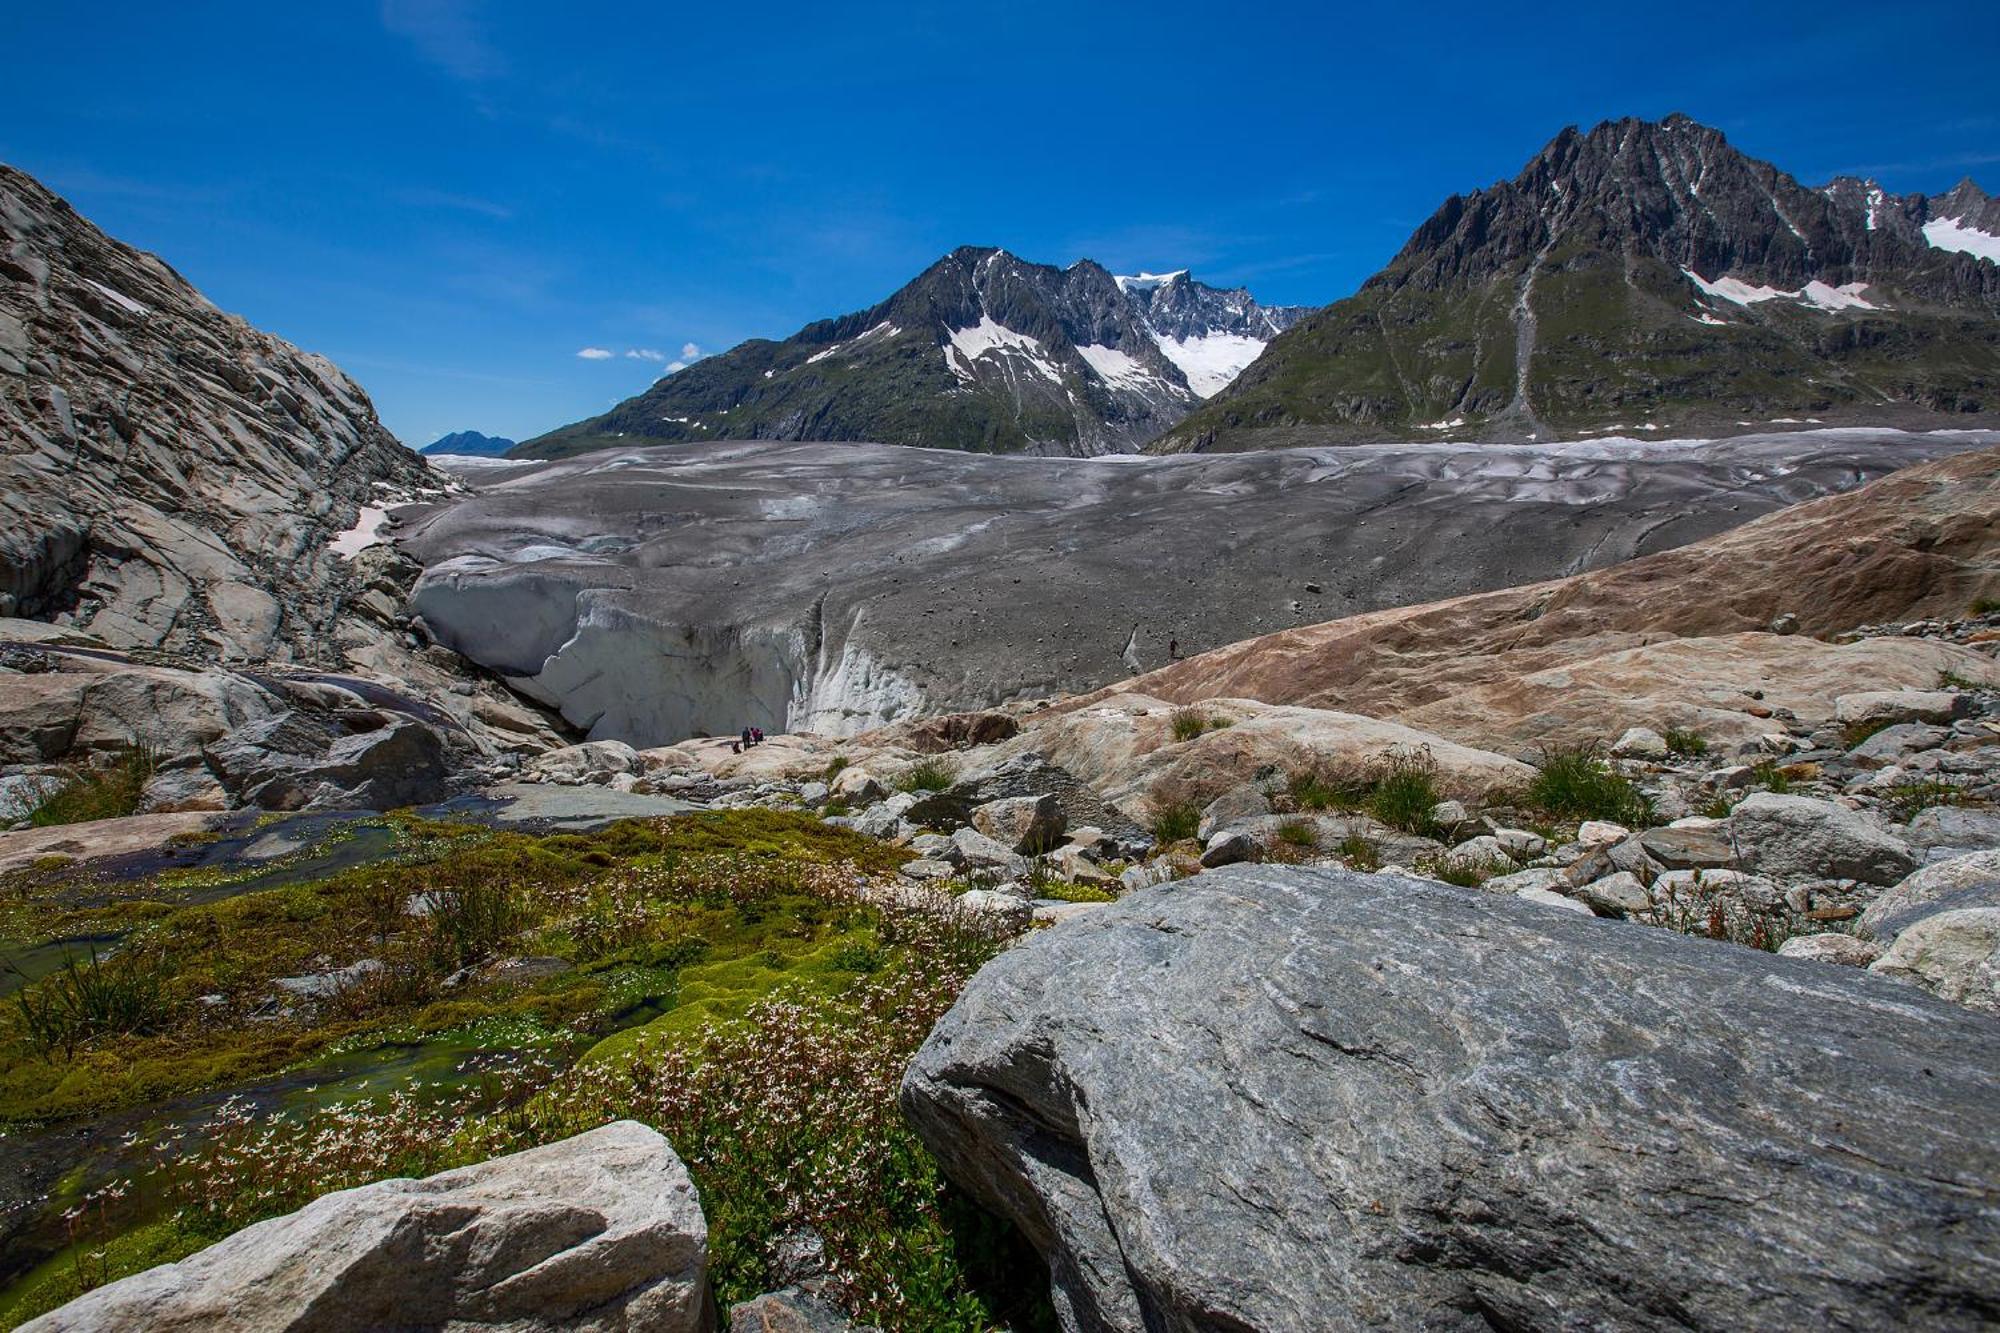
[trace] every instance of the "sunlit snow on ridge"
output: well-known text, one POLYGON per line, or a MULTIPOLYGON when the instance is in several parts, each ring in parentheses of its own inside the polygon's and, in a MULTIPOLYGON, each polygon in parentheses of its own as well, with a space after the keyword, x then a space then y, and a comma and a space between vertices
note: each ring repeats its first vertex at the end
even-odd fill
POLYGON ((1928 243, 1934 248, 1970 254, 2000 263, 2000 237, 1966 225, 1959 219, 1935 219, 1924 224, 1922 229, 1928 243))
POLYGON ((1190 270, 1183 269, 1161 274, 1142 273, 1135 275, 1114 276, 1114 282, 1124 291, 1149 291, 1186 277, 1190 270))

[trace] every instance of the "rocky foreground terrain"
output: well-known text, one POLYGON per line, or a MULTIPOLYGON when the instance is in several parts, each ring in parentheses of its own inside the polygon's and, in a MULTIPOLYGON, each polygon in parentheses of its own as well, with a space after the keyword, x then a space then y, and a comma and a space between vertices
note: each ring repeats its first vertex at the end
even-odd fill
POLYGON ((0 327, 11 603, 0 637, 0 1323, 34 1329, 1061 1330, 1989 1328, 2000 1307, 2000 450, 1991 434, 1830 433, 1683 444, 1357 449, 1127 462, 977 459, 890 447, 704 446, 483 470, 465 487, 392 450, 350 381, 237 321, 10 173, 0 327))
MULTIPOLYGON (((9 1114, 41 1129, 1 1166, 27 1190, 80 1200, 63 1224, 30 1192, 10 1212, 14 1307, 47 1329, 270 1326, 326 1303, 538 1328, 655 1327, 1317 1327, 1330 1309, 1368 1326, 1705 1328, 1990 1324, 1999 1185, 1991 1047, 2000 1013, 2000 579, 1994 559, 2000 450, 1954 454, 1673 549, 1567 578, 1282 631, 1073 698, 911 719, 856 735, 780 734, 751 749, 707 737, 647 748, 608 738, 544 751, 479 797, 412 815, 301 815, 261 833, 225 813, 106 820, 90 844, 0 833, 0 868, 72 938, 114 938, 114 958, 172 958, 159 992, 204 1013, 199 1036, 164 1015, 62 1047, 24 1032, 9 1114), (86 1094, 71 1071, 97 1049, 131 1070, 86 1094), (363 1092, 391 1058, 445 1077, 363 1092), (960 1256, 942 1278, 895 1247, 944 1245, 960 1256), (310 1090, 298 1092, 262 1045, 279 1032, 310 1090), (170 1164, 135 1177, 121 1150, 170 1164), (78 1158, 93 1132, 126 1148, 78 1158)), ((23 989, 29 1012, 69 973, 55 960, 23 989)))

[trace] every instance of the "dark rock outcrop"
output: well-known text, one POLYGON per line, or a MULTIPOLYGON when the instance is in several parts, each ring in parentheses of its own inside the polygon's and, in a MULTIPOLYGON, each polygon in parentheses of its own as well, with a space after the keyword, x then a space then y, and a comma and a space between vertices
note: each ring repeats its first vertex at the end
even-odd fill
POLYGON ((919 1052, 904 1081, 904 1108, 955 1179, 1014 1221, 1049 1260, 1059 1313, 1072 1330, 1174 1330, 1595 1328, 1736 1330, 1811 1327, 1989 1328, 2000 1304, 2000 1026, 1880 977, 1391 876, 1243 867, 1145 891, 1031 938, 983 970, 919 1052))

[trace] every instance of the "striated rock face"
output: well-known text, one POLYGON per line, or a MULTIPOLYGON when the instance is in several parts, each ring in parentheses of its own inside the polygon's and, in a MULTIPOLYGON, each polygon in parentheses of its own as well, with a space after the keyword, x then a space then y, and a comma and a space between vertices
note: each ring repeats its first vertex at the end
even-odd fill
POLYGON ((1690 545, 1577 576, 1306 626, 1231 645, 1136 678, 1120 687, 1181 704, 1220 695, 1343 709, 1406 722, 1470 744, 1510 749, 1542 741, 1613 740, 1629 726, 1692 726, 1712 734, 1752 738, 1778 706, 1830 720, 1840 695, 1885 687, 1933 688, 1943 671, 1999 682, 1990 660, 1964 647, 1916 640, 1835 645, 1813 640, 1877 622, 1960 615, 1978 599, 2000 591, 2000 451, 1988 449, 1904 469, 1854 491, 1799 504, 1690 545), (1789 614, 1800 633, 1779 635, 1766 630, 1789 614))
POLYGON ((1071 1330, 1627 1328, 1720 1330, 1914 1326, 1972 1330, 2000 1318, 2000 1149, 1994 1132, 2000 1031, 1991 1020, 1876 976, 1387 875, 1237 867, 1136 894, 1030 938, 983 969, 919 1052, 904 1080, 904 1108, 955 1179, 1017 1224, 1049 1260, 1058 1313, 1071 1330))
POLYGON ((344 603, 362 590, 330 543, 389 491, 404 495, 439 482, 381 426, 365 393, 335 366, 218 310, 161 260, 110 239, 27 175, 0 165, 0 614, 61 620, 117 647, 159 647, 209 656, 332 660, 344 603))
POLYGON ((324 1196, 296 1213, 259 1223, 183 1260, 107 1285, 23 1326, 38 1333, 250 1333, 273 1329, 505 1329, 515 1331, 704 1333, 714 1325, 706 1281, 707 1229, 687 1171, 664 1139, 651 1129, 625 1120, 556 1144, 420 1180, 393 1180, 324 1196))
POLYGON ((1699 444, 1614 442, 1546 448, 1383 447, 1163 459, 1001 459, 867 445, 700 444, 610 452, 552 465, 479 469, 474 496, 411 522, 403 543, 427 566, 412 603, 444 644, 509 677, 595 735, 649 746, 749 726, 843 734, 910 717, 1095 688, 1183 655, 1304 622, 1571 573, 1704 537, 1776 506, 1805 500, 1940 454, 2000 442, 2000 435, 1932 436, 1848 432, 1699 444))

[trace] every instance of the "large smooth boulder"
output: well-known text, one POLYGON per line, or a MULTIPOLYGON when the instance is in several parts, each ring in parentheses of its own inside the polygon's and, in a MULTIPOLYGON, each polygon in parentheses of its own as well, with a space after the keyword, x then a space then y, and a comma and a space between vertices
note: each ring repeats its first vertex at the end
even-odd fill
POLYGON ((1731 811, 1728 830, 1739 864, 1747 870, 1779 879, 1851 879, 1878 885, 1893 885, 1921 864, 1919 853, 1864 814, 1832 802, 1801 796, 1762 792, 1749 796, 1731 811))
POLYGON ((292 712, 245 726, 205 749, 206 761, 225 786, 244 803, 274 810, 359 808, 388 809, 442 798, 449 774, 447 748, 438 730, 415 717, 373 711, 360 719, 364 728, 339 735, 322 720, 292 712))
POLYGON ((706 1279, 707 1231, 694 1186, 666 1139, 644 1125, 622 1120, 565 1141, 419 1180, 391 1180, 324 1196, 293 1214, 256 1224, 190 1257, 105 1286, 23 1326, 37 1333, 259 1333, 265 1330, 470 1330, 698 1333, 714 1326, 706 1279))
POLYGON ((630 745, 617 739, 585 742, 549 751, 533 759, 523 770, 523 777, 566 785, 603 785, 619 774, 635 774, 645 771, 646 762, 630 745))
POLYGON ((0 874, 28 867, 47 858, 87 859, 150 851, 166 846, 172 839, 203 834, 219 823, 222 817, 212 811, 146 814, 63 825, 0 832, 0 874))
POLYGON ((1581 1329, 1980 1328, 2000 1312, 2000 1024, 1874 976, 1389 875, 1239 866, 1137 894, 1029 938, 985 967, 921 1048, 903 1082, 904 1109, 954 1179, 1013 1221, 1049 1261, 1057 1312, 1070 1330, 1581 1329))
POLYGON ((2000 848, 2000 812, 1955 806, 1936 806, 1923 810, 1907 824, 1906 839, 1934 860, 1970 851, 2000 848))
POLYGON ((1197 709, 1211 727, 1193 739, 1179 739, 1174 732, 1174 706, 1142 695, 1121 692, 1075 709, 1049 711, 1030 720, 1018 737, 993 748, 989 767, 1035 751, 1141 825, 1150 823, 1155 798, 1163 795, 1204 804, 1233 787, 1295 772, 1366 776, 1390 755, 1426 755, 1435 768, 1437 784, 1448 794, 1484 798, 1523 786, 1535 776, 1533 768, 1505 756, 1464 746, 1427 732, 1358 714, 1262 703, 1248 698, 1205 699, 1197 709))
POLYGON ((165 755, 192 752, 243 725, 284 713, 285 705, 273 692, 239 675, 224 670, 190 671, 85 655, 79 651, 42 653, 50 669, 30 674, 0 673, 0 763, 30 763, 58 760, 79 762, 145 745, 165 755))

